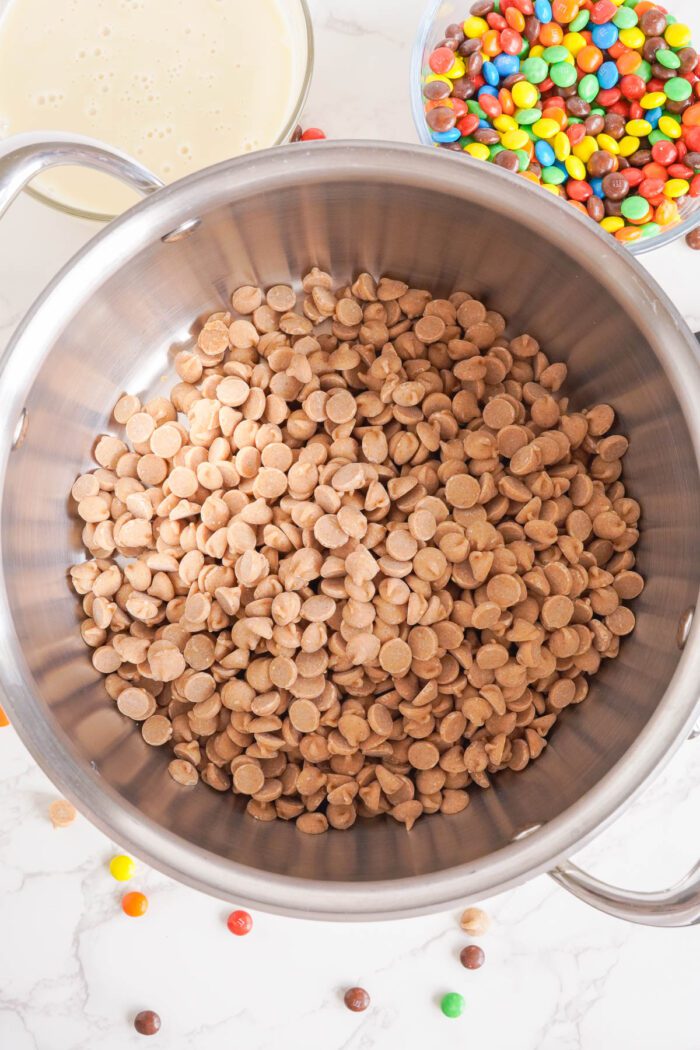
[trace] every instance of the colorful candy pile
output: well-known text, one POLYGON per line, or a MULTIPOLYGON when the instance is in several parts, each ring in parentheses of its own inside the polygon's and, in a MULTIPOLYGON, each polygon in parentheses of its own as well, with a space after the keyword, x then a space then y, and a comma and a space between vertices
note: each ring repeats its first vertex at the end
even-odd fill
POLYGON ((657 3, 632 0, 477 0, 464 22, 447 26, 444 38, 430 55, 423 82, 426 119, 433 141, 520 174, 570 202, 623 242, 634 242, 662 231, 680 222, 679 204, 686 198, 700 198, 700 59, 691 45, 691 31, 657 3))

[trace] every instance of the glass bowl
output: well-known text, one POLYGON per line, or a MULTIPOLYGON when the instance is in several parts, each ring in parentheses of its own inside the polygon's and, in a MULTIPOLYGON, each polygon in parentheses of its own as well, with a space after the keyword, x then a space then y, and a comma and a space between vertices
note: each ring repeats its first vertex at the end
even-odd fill
MULTIPOLYGON (((445 29, 451 23, 461 23, 468 14, 473 0, 431 0, 423 15, 413 47, 410 65, 410 95, 413 119, 420 141, 426 146, 436 146, 425 119, 423 88, 424 77, 432 72, 428 65, 428 57, 445 35, 445 29)), ((679 205, 681 222, 654 236, 626 245, 629 251, 637 256, 672 243, 700 225, 700 198, 693 199, 686 197, 679 205)), ((693 27, 695 41, 700 40, 700 7, 695 0, 678 0, 669 5, 677 15, 693 27)), ((558 206, 564 206, 563 202, 559 202, 558 206)), ((555 197, 552 202, 557 205, 555 197)))
MULTIPOLYGON (((299 41, 303 41, 306 51, 303 71, 298 79, 299 89, 284 126, 271 146, 277 146, 289 141, 298 122, 309 91, 314 65, 314 42, 312 20, 307 0, 283 0, 281 5, 291 35, 299 41)), ((43 192, 37 188, 30 186, 25 191, 34 198, 64 213, 78 217, 101 222, 108 222, 115 218, 115 214, 104 213, 66 203, 43 192)), ((0 0, 0 19, 3 14, 12 0, 0 0)), ((76 129, 62 128, 61 131, 70 132, 76 129)), ((18 129, 18 133, 35 129, 18 129)), ((114 146, 118 148, 118 143, 107 143, 114 146)))

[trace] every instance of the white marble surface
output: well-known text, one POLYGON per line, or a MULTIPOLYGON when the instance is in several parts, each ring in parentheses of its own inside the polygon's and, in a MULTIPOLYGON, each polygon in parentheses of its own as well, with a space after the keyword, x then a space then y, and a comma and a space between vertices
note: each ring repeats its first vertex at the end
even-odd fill
MULTIPOLYGON (((69 829, 53 830, 46 811, 56 793, 9 728, 0 730, 0 1049, 16 1050, 125 1050, 146 1044, 130 1027, 135 1012, 149 1007, 160 1012, 164 1026, 152 1045, 168 1050, 279 1050, 417 1050, 431 1040, 443 1050, 476 1047, 492 1050, 698 1050, 697 997, 700 945, 698 930, 664 931, 629 926, 591 911, 543 877, 484 905, 494 918, 492 930, 481 939, 488 961, 480 972, 464 972, 456 958, 465 941, 454 914, 375 925, 334 926, 256 915, 254 933, 239 940, 226 931, 224 906, 140 866, 132 887, 146 890, 152 902, 147 917, 134 921, 119 913, 120 889, 105 870, 115 846, 80 817, 69 829), (356 983, 368 988, 373 1005, 365 1015, 352 1015, 342 1006, 342 990, 356 983), (461 990, 468 1003, 462 1019, 448 1022, 438 1011, 437 1000, 446 990, 461 990)), ((316 75, 303 124, 323 126, 330 136, 415 140, 407 98, 407 61, 423 0, 312 0, 317 42, 316 75)), ((602 877, 636 888, 657 888, 673 881, 697 860, 700 795, 697 743, 685 745, 653 788, 577 859, 602 877)), ((22 198, 3 221, 0 231, 0 338, 5 339, 41 287, 89 236, 94 228, 22 198)), ((696 329, 700 327, 700 255, 678 244, 644 260, 696 329)), ((700 31, 698 0, 675 0, 674 8, 700 31)))

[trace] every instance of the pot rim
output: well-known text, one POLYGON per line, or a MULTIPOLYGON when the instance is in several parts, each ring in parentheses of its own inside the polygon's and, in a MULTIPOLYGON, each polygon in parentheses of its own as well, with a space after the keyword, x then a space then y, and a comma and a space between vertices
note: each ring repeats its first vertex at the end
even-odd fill
MULTIPOLYGON (((700 462, 700 372, 694 338, 670 300, 626 250, 574 211, 528 184, 464 158, 445 156, 427 147, 360 141, 333 141, 306 147, 295 144, 224 162, 157 191, 100 232, 66 264, 32 306, 0 359, 0 385, 6 410, 0 423, 0 475, 4 478, 18 420, 22 419, 24 401, 47 350, 75 311, 108 276, 124 266, 139 249, 235 196, 273 192, 290 178, 378 180, 400 187, 419 185, 502 212, 553 243, 585 269, 603 274, 621 309, 633 314, 657 355, 679 401, 694 447, 696 462, 700 462)), ((493 853, 447 870, 398 879, 361 883, 306 880, 262 871, 217 857, 158 826, 101 781, 98 767, 76 760, 70 739, 43 716, 16 636, 0 560, 0 621, 9 626, 0 635, 0 685, 12 721, 27 749, 50 778, 102 832, 158 870, 213 896, 285 915, 341 921, 396 918, 442 910, 465 898, 478 899, 498 893, 552 867, 582 846, 614 819, 660 770, 687 737, 698 714, 697 683, 700 679, 700 617, 692 625, 684 652, 657 709, 626 755, 586 794, 555 819, 493 853)))

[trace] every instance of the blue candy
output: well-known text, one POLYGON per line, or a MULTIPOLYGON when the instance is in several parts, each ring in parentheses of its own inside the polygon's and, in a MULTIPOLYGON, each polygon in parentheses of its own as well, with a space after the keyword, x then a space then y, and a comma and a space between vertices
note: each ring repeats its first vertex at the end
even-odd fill
POLYGON ((550 0, 536 0, 534 7, 535 16, 540 22, 547 23, 551 22, 553 18, 553 12, 550 0))
POLYGON ((482 128, 487 128, 491 129, 493 127, 487 119, 480 118, 479 122, 479 127, 482 128))
POLYGON ((505 78, 520 71, 520 60, 518 56, 501 53, 493 59, 493 64, 497 70, 500 78, 505 78))
POLYGON ((619 37, 619 30, 612 22, 608 22, 601 25, 595 25, 592 30, 592 40, 595 45, 602 50, 608 49, 616 43, 619 37))
POLYGON ((659 107, 645 111, 644 117, 652 126, 653 128, 657 128, 660 117, 663 115, 663 109, 659 107))
POLYGON ((461 132, 456 127, 443 132, 432 131, 431 134, 433 141, 438 142, 452 142, 458 140, 461 136, 461 132))
POLYGON ((496 66, 491 61, 485 61, 482 67, 482 74, 487 84, 496 87, 500 82, 500 75, 496 66))
POLYGON ((544 167, 550 167, 554 165, 556 160, 556 156, 554 150, 548 142, 541 140, 535 144, 535 154, 539 163, 544 167))
POLYGON ((588 179, 590 185, 592 189, 595 196, 602 199, 604 197, 603 186, 603 182, 601 178, 594 177, 588 179))
POLYGON ((620 74, 614 61, 606 61, 600 67, 597 73, 597 78, 602 89, 607 90, 612 88, 619 82, 620 74))
POLYGON ((477 97, 480 97, 485 94, 498 98, 498 91, 496 87, 487 84, 483 86, 479 89, 477 97))

